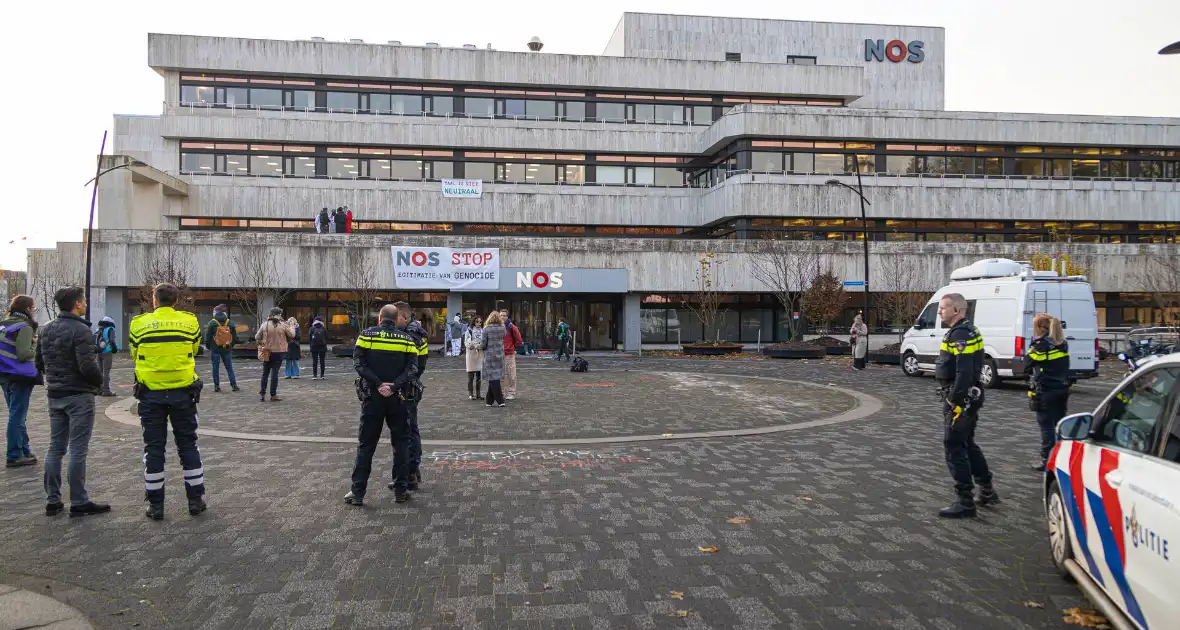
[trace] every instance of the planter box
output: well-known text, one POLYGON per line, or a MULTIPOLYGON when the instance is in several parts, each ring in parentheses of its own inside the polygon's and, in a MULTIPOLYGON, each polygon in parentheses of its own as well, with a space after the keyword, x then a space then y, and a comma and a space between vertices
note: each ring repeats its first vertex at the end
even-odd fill
POLYGON ((730 344, 726 345, 682 345, 681 348, 684 354, 688 355, 711 356, 730 354, 741 352, 745 346, 741 344, 730 344))
POLYGON ((829 356, 846 356, 851 355, 852 350, 851 346, 826 346, 826 354, 829 356))
POLYGON ((354 346, 346 346, 338 345, 333 347, 331 353, 333 357, 351 358, 353 354, 354 346))
POLYGON ((793 359, 823 359, 827 354, 827 349, 823 348, 778 349, 769 348, 765 348, 761 351, 764 356, 772 358, 793 359))
POLYGON ((896 354, 885 353, 869 352, 866 356, 866 361, 873 363, 896 365, 900 365, 901 361, 900 355, 896 354))

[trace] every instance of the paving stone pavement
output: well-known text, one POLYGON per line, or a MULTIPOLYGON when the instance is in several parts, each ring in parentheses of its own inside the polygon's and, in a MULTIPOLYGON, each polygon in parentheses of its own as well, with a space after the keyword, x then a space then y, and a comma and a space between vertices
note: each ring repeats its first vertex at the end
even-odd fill
MULTIPOLYGON (((408 505, 398 505, 374 482, 365 509, 343 505, 354 449, 347 445, 201 439, 211 510, 194 519, 184 511, 178 461, 169 455, 167 519, 157 524, 142 517, 141 438, 135 428, 99 419, 91 446, 88 476, 90 494, 115 506, 112 514, 81 519, 44 517, 40 471, 17 468, 0 473, 0 581, 43 580, 69 584, 79 595, 59 599, 83 611, 98 628, 312 628, 345 627, 470 628, 1063 628, 1061 609, 1087 605, 1077 588, 1056 576, 1048 554, 1037 475, 1025 470, 1036 449, 1037 429, 1016 385, 989 394, 979 434, 1005 502, 972 521, 943 521, 934 514, 952 495, 941 451, 941 428, 930 378, 905 378, 895 366, 853 372, 843 363, 645 359, 596 359, 584 382, 608 382, 606 375, 694 372, 704 379, 761 376, 854 389, 880 398, 885 408, 865 420, 770 435, 558 449, 437 450, 429 454, 424 487, 408 505)), ((671 418, 682 392, 670 389, 625 401, 600 390, 572 406, 554 399, 552 422, 590 434, 623 406, 635 418, 671 418)), ((327 396, 297 396, 257 413, 283 413, 296 428, 348 422, 357 412, 347 401, 346 362, 332 362, 327 396)), ((759 401, 717 396, 712 408, 694 411, 693 421, 754 415, 759 401)), ((568 375, 564 366, 522 360, 522 390, 568 375)), ((30 416, 30 437, 40 457, 47 444, 45 397, 38 389, 30 416)), ((435 364, 440 381, 429 395, 466 394, 459 370, 442 360, 435 364)), ((1088 384, 1075 390, 1070 409, 1092 408, 1104 384, 1088 384)), ((479 424, 433 420, 423 413, 423 432, 479 430, 479 424)), ((388 475, 390 448, 381 446, 373 474, 388 475)), ((540 419, 522 424, 517 437, 532 438, 540 419)), ((244 379, 255 367, 241 364, 244 379)))

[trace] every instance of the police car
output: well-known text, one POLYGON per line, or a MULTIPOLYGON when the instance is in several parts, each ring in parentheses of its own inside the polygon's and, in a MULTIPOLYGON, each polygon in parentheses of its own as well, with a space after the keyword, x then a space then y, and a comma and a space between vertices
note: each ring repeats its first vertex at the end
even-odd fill
POLYGON ((1044 500, 1052 558, 1062 573, 1077 580, 1083 591, 1118 628, 1180 628, 1180 354, 1171 354, 1143 364, 1127 378, 1091 413, 1074 414, 1063 419, 1057 426, 1059 442, 1050 455, 1044 482, 1044 500))

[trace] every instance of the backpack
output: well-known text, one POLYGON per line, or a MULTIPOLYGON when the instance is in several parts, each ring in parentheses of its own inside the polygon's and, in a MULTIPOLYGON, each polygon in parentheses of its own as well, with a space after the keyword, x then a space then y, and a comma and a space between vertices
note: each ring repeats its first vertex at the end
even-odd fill
POLYGON ((323 209, 319 215, 318 222, 320 227, 326 231, 330 223, 329 214, 323 209))
POLYGON ((558 326, 557 335, 558 340, 566 341, 569 337, 569 328, 567 323, 563 323, 558 326))
POLYGON ((578 357, 573 360, 570 370, 572 372, 588 372, 588 362, 584 358, 578 357))
POLYGON ((99 353, 107 352, 111 345, 107 333, 108 330, 112 330, 108 327, 104 326, 99 328, 99 330, 94 333, 94 343, 96 348, 99 353))
POLYGON ((213 339, 214 344, 220 348, 229 348, 233 341, 233 333, 229 325, 229 321, 228 318, 224 324, 218 323, 217 328, 214 334, 213 339))
POLYGON ((313 324, 309 337, 310 344, 314 346, 319 346, 326 345, 326 332, 324 326, 314 326, 313 324))

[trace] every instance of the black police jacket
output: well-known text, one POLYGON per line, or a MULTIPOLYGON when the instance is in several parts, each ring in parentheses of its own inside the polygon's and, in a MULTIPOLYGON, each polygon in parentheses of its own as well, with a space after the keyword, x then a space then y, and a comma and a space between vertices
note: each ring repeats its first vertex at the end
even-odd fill
POLYGON ((418 345, 412 336, 396 327, 392 321, 383 321, 380 325, 365 329, 357 339, 353 352, 354 366, 358 374, 375 389, 385 382, 400 386, 415 378, 418 364, 418 345))
POLYGON ((418 357, 417 366, 418 372, 417 377, 421 378, 425 371, 429 354, 426 339, 427 332, 416 321, 411 323, 405 328, 401 329, 410 335, 414 340, 418 350, 418 357))
POLYGON ((1047 337, 1037 337, 1030 345, 1029 351, 1024 358, 1024 374, 1030 377, 1030 389, 1039 389, 1045 392, 1067 390, 1070 385, 1069 377, 1070 367, 1069 351, 1067 342, 1057 345, 1047 337))
POLYGON ((956 405, 963 405, 968 400, 968 391, 979 383, 984 360, 984 350, 982 336, 969 320, 964 318, 958 322, 944 335, 936 365, 935 376, 943 387, 949 387, 948 401, 956 405))

